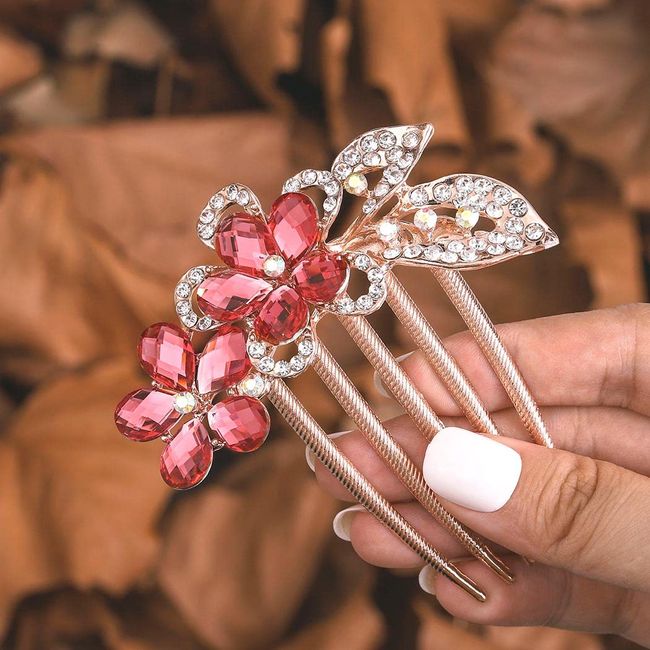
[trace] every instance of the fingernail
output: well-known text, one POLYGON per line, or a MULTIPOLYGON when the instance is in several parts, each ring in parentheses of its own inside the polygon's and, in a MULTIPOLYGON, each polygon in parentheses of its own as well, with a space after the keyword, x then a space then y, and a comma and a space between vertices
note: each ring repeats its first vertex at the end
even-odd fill
MULTIPOLYGON (((381 395, 388 398, 393 397, 386 388, 383 383, 378 373, 375 370, 373 377, 373 382, 376 389, 379 393, 381 395)), ((396 357, 396 362, 400 363, 413 354, 413 351, 412 351, 396 357)))
POLYGON ((459 505, 481 512, 494 512, 506 504, 516 488, 521 472, 522 463, 520 455, 513 449, 491 438, 456 427, 449 427, 440 431, 429 444, 424 458, 423 473, 427 484, 440 496, 459 505))
POLYGON ((350 527, 353 519, 356 513, 364 511, 366 509, 358 503, 341 511, 333 518, 333 528, 336 536, 345 541, 350 541, 350 527))
MULTIPOLYGON (((309 447, 305 447, 305 456, 307 464, 312 471, 315 471, 315 462, 316 458, 315 455, 309 447)), ((351 431, 342 431, 344 432, 339 432, 328 435, 330 439, 334 439, 343 436, 351 431)))
POLYGON ((418 575, 418 582, 421 589, 427 593, 435 596, 435 572, 431 566, 425 565, 421 570, 418 575))

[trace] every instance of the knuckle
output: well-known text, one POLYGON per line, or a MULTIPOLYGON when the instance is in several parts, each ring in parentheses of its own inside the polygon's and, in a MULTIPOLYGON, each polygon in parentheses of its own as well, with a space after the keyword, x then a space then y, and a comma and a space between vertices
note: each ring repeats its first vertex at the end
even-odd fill
POLYGON ((570 455, 550 467, 544 478, 537 503, 535 517, 538 532, 536 544, 541 544, 543 553, 547 557, 570 562, 589 547, 594 531, 593 523, 590 514, 593 510, 595 500, 599 491, 599 465, 591 458, 570 455))

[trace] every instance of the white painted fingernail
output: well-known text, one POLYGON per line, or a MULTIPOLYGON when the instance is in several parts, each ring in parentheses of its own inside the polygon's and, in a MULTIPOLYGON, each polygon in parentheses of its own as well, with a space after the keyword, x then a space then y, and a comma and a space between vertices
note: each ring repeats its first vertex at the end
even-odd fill
POLYGON ((434 579, 436 573, 431 566, 425 565, 421 570, 418 575, 418 581, 420 588, 428 594, 435 595, 435 583, 434 579))
POLYGON ((345 541, 350 541, 350 527, 355 514, 359 512, 365 511, 365 508, 359 504, 356 504, 341 511, 333 518, 333 528, 336 536, 345 541))
MULTIPOLYGON (((315 462, 316 458, 315 455, 309 447, 305 447, 305 456, 307 464, 312 471, 315 471, 315 462)), ((349 431, 344 431, 331 434, 329 436, 330 439, 335 439, 340 437, 351 432, 349 431)))
POLYGON ((423 468, 424 478, 433 491, 442 497, 462 506, 481 512, 493 512, 504 506, 510 498, 516 487, 521 473, 522 463, 520 455, 513 449, 491 438, 456 427, 449 427, 440 431, 429 444, 425 456, 423 468))
MULTIPOLYGON (((386 388, 383 383, 378 373, 375 370, 373 377, 373 382, 376 389, 383 397, 391 398, 392 396, 386 388)), ((396 362, 400 363, 413 354, 413 351, 412 351, 396 357, 396 362)))

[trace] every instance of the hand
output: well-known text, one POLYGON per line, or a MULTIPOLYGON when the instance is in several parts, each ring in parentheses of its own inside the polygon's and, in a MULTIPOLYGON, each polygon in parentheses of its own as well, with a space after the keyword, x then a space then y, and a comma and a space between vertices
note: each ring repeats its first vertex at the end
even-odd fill
MULTIPOLYGON (((384 423, 391 434, 424 471, 426 480, 448 510, 475 532, 493 541, 493 548, 515 572, 516 583, 507 585, 463 549, 410 495, 357 431, 337 436, 336 444, 419 531, 489 592, 487 602, 479 603, 427 567, 420 571, 420 584, 452 614, 473 622, 500 625, 542 625, 617 634, 650 645, 650 376, 650 305, 635 306, 541 319, 502 326, 498 330, 540 405, 557 449, 545 449, 530 442, 503 389, 469 333, 452 336, 445 343, 479 392, 504 436, 499 438, 445 429, 434 438, 425 459, 427 443, 406 415, 384 423)), ((334 526, 339 536, 350 540, 356 552, 369 563, 392 568, 422 568, 422 560, 359 506, 338 514, 334 526)), ((447 392, 419 351, 402 361, 402 366, 449 427, 470 428, 447 392)), ((315 470, 320 484, 340 499, 351 500, 349 493, 318 463, 315 470)))

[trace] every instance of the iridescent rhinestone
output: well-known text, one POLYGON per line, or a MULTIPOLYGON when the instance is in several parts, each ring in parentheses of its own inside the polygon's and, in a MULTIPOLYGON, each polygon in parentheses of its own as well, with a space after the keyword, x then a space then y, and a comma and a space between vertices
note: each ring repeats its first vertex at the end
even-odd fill
POLYGON ((489 217, 495 219, 499 219, 503 214, 503 209, 497 202, 491 201, 493 202, 488 203, 486 207, 486 212, 489 217))
POLYGON ((509 235, 506 239, 505 244, 508 249, 513 251, 522 250, 524 242, 519 236, 512 234, 514 235, 509 235))
POLYGON ((200 213, 199 219, 202 223, 206 224, 211 222, 215 219, 216 215, 214 211, 210 209, 205 209, 200 213))
POLYGON ((366 311, 372 308, 374 301, 372 297, 368 295, 361 295, 356 301, 357 308, 362 311, 366 311))
POLYGON ((383 257, 388 260, 392 260, 398 258, 401 254, 401 250, 398 248, 389 248, 383 251, 383 257))
POLYGON ((280 360, 275 363, 273 370, 274 373, 279 376, 287 376, 290 372, 291 369, 289 363, 285 360, 280 360))
POLYGON ((251 397, 260 398, 265 392, 267 387, 266 382, 262 376, 257 374, 251 374, 239 384, 239 388, 240 392, 251 397))
POLYGON ((273 358, 267 356, 260 359, 258 366, 261 371, 265 372, 271 372, 275 365, 273 358))
POLYGON ((188 279, 192 284, 196 284, 202 282, 205 276, 205 272, 200 268, 193 268, 188 274, 188 279))
POLYGON ((334 210, 336 206, 337 200, 333 197, 328 197, 324 200, 323 204, 323 208, 325 212, 330 212, 334 210))
POLYGON ((506 205, 510 200, 512 196, 512 192, 507 188, 503 186, 497 186, 492 190, 493 198, 498 204, 502 205, 506 205))
POLYGON ((491 243, 493 244, 489 244, 487 248, 487 252, 491 255, 499 255, 504 253, 505 252, 505 248, 506 247, 501 244, 497 244, 491 243))
POLYGON ((323 188, 326 194, 330 195, 334 195, 338 193, 340 186, 338 182, 334 180, 325 183, 323 188))
POLYGON ((387 182, 393 185, 398 183, 402 181, 404 175, 401 169, 395 164, 391 164, 383 170, 383 175, 387 182))
POLYGON ((304 339, 297 344, 298 351, 301 355, 305 356, 309 356, 313 353, 314 347, 312 339, 304 339))
POLYGON ((380 155, 376 152, 370 152, 363 155, 363 164, 367 167, 375 167, 380 165, 381 159, 380 155))
POLYGON ((238 192, 237 197, 237 202, 239 205, 246 206, 250 201, 250 196, 248 192, 248 191, 242 189, 238 192))
POLYGON ((261 342, 253 341, 247 346, 247 350, 250 357, 256 359, 260 358, 264 355, 265 351, 265 347, 261 342))
POLYGON ((438 218, 437 214, 434 209, 427 207, 423 207, 416 211, 414 215, 414 225, 419 229, 426 232, 433 230, 436 226, 438 218))
POLYGON ((389 241, 394 238, 397 234, 399 230, 399 226, 397 222, 387 219, 380 222, 377 226, 377 231, 381 239, 385 241, 389 241))
POLYGON ((354 301, 350 297, 346 296, 339 300, 336 304, 337 310, 341 313, 346 314, 352 312, 354 308, 354 301))
POLYGON ((365 152, 369 152, 378 150, 379 144, 377 140, 373 135, 366 135, 361 139, 360 144, 361 149, 365 152))
POLYGON ((409 194, 409 199, 413 205, 420 206, 426 204, 428 199, 426 191, 420 187, 411 190, 409 194))
POLYGON ((460 253, 460 257, 463 261, 468 262, 475 262, 478 258, 478 254, 475 249, 468 248, 464 248, 460 253))
POLYGON ((346 163, 352 166, 358 165, 361 161, 361 154, 355 149, 347 149, 343 154, 343 158, 346 163))
POLYGON ((443 252, 441 247, 437 245, 430 245, 425 248, 423 252, 423 256, 430 261, 437 261, 440 259, 443 252))
POLYGON ((302 182, 307 185, 313 185, 317 180, 317 173, 313 170, 304 170, 301 175, 302 182))
POLYGON ((409 259, 413 259, 419 256, 422 252, 422 246, 415 244, 404 247, 403 256, 409 259))
POLYGON ((514 217, 508 219, 505 223, 505 228, 508 233, 515 234, 521 234, 524 230, 524 223, 522 219, 514 217))
POLYGON ((382 180, 377 183, 373 192, 374 196, 380 198, 384 196, 388 193, 390 189, 390 185, 386 182, 382 180))
POLYGON ((237 197, 238 191, 238 190, 237 186, 233 184, 234 185, 229 185, 226 191, 226 195, 229 200, 231 201, 235 201, 237 197))
POLYGON ((469 207, 463 207, 458 209, 456 213, 455 219, 458 226, 465 229, 471 229, 477 224, 480 217, 479 212, 469 207))
POLYGON ((293 372, 298 372, 304 369, 306 363, 304 358, 295 354, 290 360, 289 364, 290 368, 293 372))
POLYGON ((376 199, 372 198, 368 198, 364 203, 362 207, 362 212, 363 210, 364 214, 368 214, 372 212, 376 207, 377 203, 376 199))
POLYGON ((266 276, 272 278, 276 278, 282 275, 286 268, 286 261, 279 255, 271 255, 266 258, 262 264, 262 268, 266 276))
POLYGON ((459 253, 463 250, 464 246, 462 242, 459 240, 452 240, 454 241, 450 241, 447 245, 447 250, 448 250, 455 253, 459 253))
POLYGON ((194 395, 190 392, 183 392, 177 393, 174 397, 174 401, 173 405, 175 410, 179 413, 184 414, 188 414, 192 412, 196 407, 196 399, 194 395))
POLYGON ((509 212, 514 216, 519 217, 523 217, 527 213, 528 209, 528 204, 523 199, 519 198, 513 198, 508 205, 509 212))
POLYGON ((474 184, 471 178, 467 176, 459 176, 455 181, 456 190, 460 193, 464 194, 470 192, 473 188, 474 184))
POLYGON ((362 255, 357 255, 354 259, 353 263, 356 268, 363 271, 367 270, 371 266, 372 262, 369 256, 364 254, 360 254, 362 255))
POLYGON ((352 173, 344 182, 344 186, 346 190, 352 194, 359 196, 364 194, 368 187, 368 183, 366 178, 363 174, 357 173, 352 173))
POLYGON ((439 202, 446 202, 451 198, 452 194, 452 190, 450 186, 444 183, 440 183, 435 185, 432 193, 435 200, 439 202))
POLYGON ((456 253, 447 250, 442 253, 440 260, 445 263, 450 264, 454 263, 458 261, 458 256, 456 253))
POLYGON ((379 136, 379 145, 384 149, 389 149, 395 145, 396 141, 396 136, 392 132, 388 131, 382 131, 379 136))
POLYGON ((525 229, 525 237, 531 241, 538 241, 543 238, 545 233, 544 229, 542 225, 538 223, 532 223, 527 225, 525 229))
POLYGON ((352 167, 346 163, 340 162, 335 166, 334 170, 334 174, 338 179, 342 180, 349 176, 352 171, 352 167))
POLYGON ((295 178, 291 178, 285 183, 284 188, 284 192, 296 192, 300 190, 301 184, 299 180, 295 178))
POLYGON ((505 235, 498 231, 493 231, 488 234, 488 242, 495 244, 503 244, 505 241, 505 235))
POLYGON ((412 149, 417 147, 420 141, 420 133, 414 130, 410 130, 405 133, 402 137, 402 143, 405 148, 412 149))
POLYGON ((197 228, 198 235, 202 239, 210 239, 215 234, 216 227, 214 223, 210 223, 208 224, 200 224, 197 228))
POLYGON ((188 283, 182 282, 177 285, 175 292, 176 296, 180 298, 186 298, 190 296, 191 292, 191 287, 188 283))
POLYGON ((222 194, 214 194, 210 199, 208 203, 210 207, 217 210, 222 208, 225 204, 225 200, 222 194))

